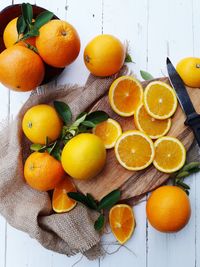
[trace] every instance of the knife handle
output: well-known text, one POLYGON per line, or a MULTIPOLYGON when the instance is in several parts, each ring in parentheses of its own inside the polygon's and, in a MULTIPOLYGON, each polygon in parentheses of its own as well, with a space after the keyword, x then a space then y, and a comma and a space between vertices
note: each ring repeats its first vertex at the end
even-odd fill
POLYGON ((184 124, 187 126, 189 126, 192 130, 194 134, 196 140, 200 148, 200 114, 194 113, 190 115, 189 115, 184 124))

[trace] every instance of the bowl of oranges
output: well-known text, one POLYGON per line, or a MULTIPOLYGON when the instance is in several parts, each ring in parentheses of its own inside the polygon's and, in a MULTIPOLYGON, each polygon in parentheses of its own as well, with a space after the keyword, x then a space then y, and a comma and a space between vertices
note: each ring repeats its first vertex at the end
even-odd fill
POLYGON ((80 49, 80 38, 75 28, 67 22, 61 20, 51 12, 41 7, 23 3, 9 6, 0 12, 0 82, 11 90, 18 91, 30 91, 34 89, 38 86, 49 82, 57 77, 63 70, 67 66, 73 62, 78 56, 80 49))

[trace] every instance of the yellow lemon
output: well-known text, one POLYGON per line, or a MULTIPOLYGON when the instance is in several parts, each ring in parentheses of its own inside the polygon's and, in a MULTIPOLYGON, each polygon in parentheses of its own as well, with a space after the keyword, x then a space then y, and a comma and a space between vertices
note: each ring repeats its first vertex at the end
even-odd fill
POLYGON ((97 175, 103 168, 105 164, 106 160, 106 152, 105 147, 103 143, 99 137, 93 134, 87 133, 83 133, 76 136, 69 141, 65 146, 62 152, 61 159, 62 165, 65 171, 72 177, 76 179, 85 180, 90 179, 97 175))
POLYGON ((186 85, 190 87, 195 87, 193 88, 200 87, 200 58, 190 57, 189 57, 181 60, 177 65, 176 69, 186 85))
POLYGON ((54 108, 48 105, 44 104, 40 104, 33 107, 28 110, 25 114, 23 119, 22 124, 23 131, 26 136, 31 142, 39 144, 45 145, 47 137, 50 141, 52 141, 56 140, 59 136, 61 132, 62 128, 62 123, 59 117, 59 116, 54 108))

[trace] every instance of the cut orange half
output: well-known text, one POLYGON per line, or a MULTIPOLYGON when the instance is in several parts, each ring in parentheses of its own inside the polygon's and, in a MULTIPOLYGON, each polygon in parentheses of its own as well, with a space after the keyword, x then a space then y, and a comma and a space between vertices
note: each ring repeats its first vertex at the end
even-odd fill
POLYGON ((109 222, 112 232, 120 244, 124 244, 132 235, 135 228, 135 221, 133 211, 131 207, 125 204, 119 204, 114 206, 113 206, 109 213, 109 222))
POLYGON ((154 144, 155 148, 155 157, 153 163, 156 168, 162 172, 169 173, 175 172, 182 168, 185 162, 186 158, 186 151, 184 146, 178 139, 173 137, 172 137, 167 136, 159 138, 154 144))
POLYGON ((116 121, 110 118, 108 120, 98 124, 94 129, 93 127, 93 134, 94 134, 100 137, 104 144, 106 149, 109 149, 114 147, 116 142, 118 138, 122 133, 122 130, 120 124, 116 121))
POLYGON ((143 90, 142 86, 138 80, 130 76, 122 76, 115 80, 112 84, 109 90, 109 101, 112 108, 118 115, 126 117, 132 116, 135 112, 136 108, 139 106, 142 101, 143 97, 143 90))
POLYGON ((60 213, 67 212, 73 209, 76 205, 76 201, 73 200, 67 196, 67 193, 70 192, 75 192, 77 191, 74 185, 70 179, 71 178, 65 177, 56 187, 53 192, 53 196, 52 203, 53 209, 56 213, 60 213))
POLYGON ((169 130, 171 126, 171 120, 170 118, 163 120, 159 120, 152 117, 148 114, 143 104, 141 104, 137 109, 134 116, 134 120, 136 128, 141 131, 147 134, 150 138, 155 139, 156 139, 165 135, 166 135, 169 130))
POLYGON ((177 106, 177 98, 173 88, 171 87, 167 84, 163 82, 158 81, 154 81, 154 82, 149 83, 145 89, 144 94, 144 104, 145 108, 149 115, 153 117, 154 118, 162 120, 170 117, 175 113, 177 106))
POLYGON ((117 159, 121 165, 125 168, 129 170, 141 170, 149 166, 152 162, 154 158, 154 146, 152 141, 146 134, 136 130, 131 130, 133 131, 128 131, 123 133, 119 138, 116 143, 115 148, 115 154, 117 159))

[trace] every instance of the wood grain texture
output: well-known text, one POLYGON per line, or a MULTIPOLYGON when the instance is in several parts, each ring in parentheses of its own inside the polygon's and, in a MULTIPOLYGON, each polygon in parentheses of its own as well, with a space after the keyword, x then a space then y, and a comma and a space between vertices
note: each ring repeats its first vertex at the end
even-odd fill
MULTIPOLYGON (((113 149, 107 151, 107 160, 106 165, 102 172, 96 177, 88 181, 82 181, 74 180, 75 183, 79 190, 85 193, 91 193, 98 199, 100 199, 111 191, 115 189, 120 188, 122 192, 122 199, 128 199, 136 197, 144 194, 148 192, 162 184, 168 179, 169 175, 161 172, 155 169, 152 165, 146 169, 141 171, 135 171, 135 172, 127 170, 120 165, 116 159, 115 154, 113 149)), ((175 114, 172 119, 172 126, 168 135, 176 137, 183 142, 187 150, 188 150, 191 145, 193 141, 193 135, 189 128, 184 125, 185 116, 179 105, 175 114)), ((135 128, 133 117, 125 118, 119 116, 113 112, 108 101, 108 96, 106 95, 97 102, 91 110, 103 110, 107 112, 110 116, 110 117, 115 119, 121 124, 123 131, 130 130, 135 128)), ((188 91, 192 100, 198 111, 200 111, 200 108, 198 104, 198 100, 200 96, 200 91, 196 89, 189 89, 188 87, 188 91)), ((142 82, 143 87, 144 89, 149 82, 142 82)), ((161 80, 168 83, 168 78, 161 78, 161 80)))

